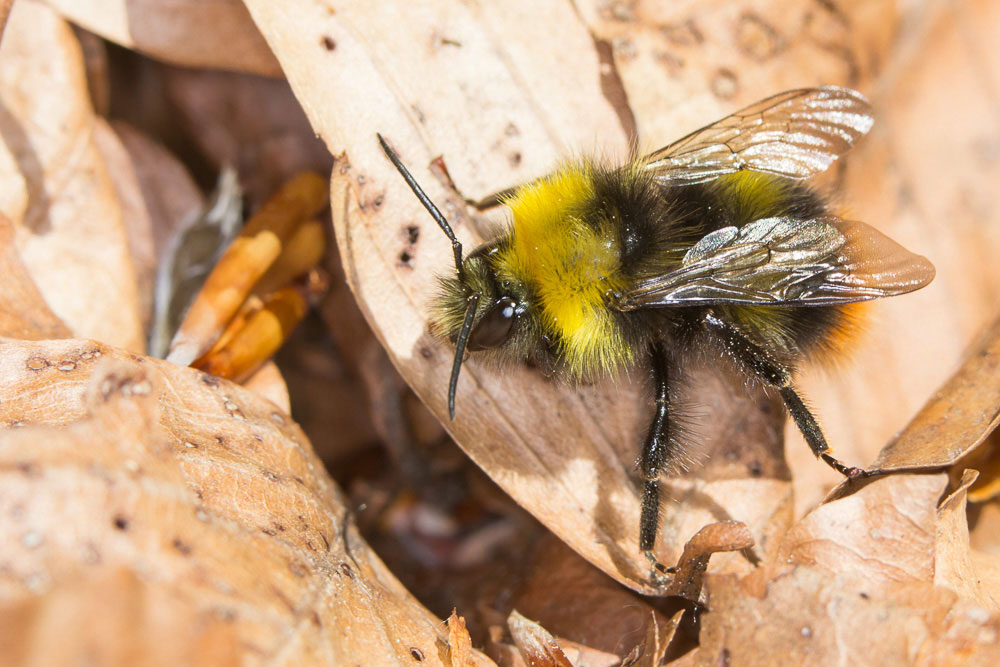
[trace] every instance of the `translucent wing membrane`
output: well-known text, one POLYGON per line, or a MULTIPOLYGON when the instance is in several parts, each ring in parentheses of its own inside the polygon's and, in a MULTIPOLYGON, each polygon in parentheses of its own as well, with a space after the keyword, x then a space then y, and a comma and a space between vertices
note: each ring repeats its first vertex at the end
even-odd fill
POLYGON ((859 92, 839 87, 825 87, 784 92, 747 107, 713 124, 696 131, 644 158, 645 168, 653 173, 655 178, 675 184, 693 184, 745 169, 770 173, 794 179, 803 179, 824 171, 872 127, 873 119, 868 101, 859 92))
POLYGON ((616 307, 623 310, 662 306, 708 305, 715 303, 803 306, 833 305, 903 294, 922 287, 932 281, 935 271, 928 260, 907 250, 875 229, 861 222, 840 220, 832 215, 802 221, 789 218, 769 218, 756 221, 741 228, 727 227, 708 234, 691 247, 677 270, 642 281, 618 298, 616 307))

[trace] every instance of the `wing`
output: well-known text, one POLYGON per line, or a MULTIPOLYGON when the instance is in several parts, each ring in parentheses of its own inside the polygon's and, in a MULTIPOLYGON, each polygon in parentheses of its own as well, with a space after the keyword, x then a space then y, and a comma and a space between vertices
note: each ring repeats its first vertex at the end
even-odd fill
POLYGON ((787 91, 753 104, 719 121, 692 133, 644 158, 644 168, 652 172, 654 178, 674 184, 694 184, 746 169, 797 179, 803 179, 824 171, 872 127, 873 119, 869 103, 860 93, 839 86, 787 91))
POLYGON ((833 216, 824 216, 803 221, 789 218, 769 218, 756 221, 741 228, 729 227, 709 233, 690 248, 676 270, 640 282, 617 298, 615 307, 627 311, 645 307, 703 305, 722 303, 799 306, 834 305, 907 293, 928 284, 934 276, 935 269, 926 258, 912 253, 870 226, 857 221, 845 221, 833 216))

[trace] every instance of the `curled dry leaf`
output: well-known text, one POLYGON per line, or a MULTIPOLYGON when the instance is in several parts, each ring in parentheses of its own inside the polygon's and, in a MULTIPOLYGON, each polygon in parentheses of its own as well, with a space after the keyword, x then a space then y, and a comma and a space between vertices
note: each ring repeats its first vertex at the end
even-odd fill
POLYGON ((960 369, 945 383, 902 432, 881 451, 872 468, 880 470, 945 467, 955 462, 981 444, 1000 422, 1000 320, 996 320, 969 354, 960 369))
POLYGON ((143 327, 143 331, 149 331, 153 314, 154 289, 157 270, 170 238, 184 226, 194 220, 202 208, 203 197, 183 165, 162 146, 127 124, 119 122, 109 125, 99 121, 95 126, 95 140, 108 168, 116 196, 121 205, 133 265, 136 273, 143 327))
POLYGON ((704 578, 711 554, 723 551, 736 551, 751 548, 754 543, 752 535, 744 524, 736 522, 725 522, 705 526, 687 542, 667 588, 668 594, 679 596, 696 603, 704 602, 703 589, 704 578))
POLYGON ((525 664, 534 667, 573 667, 571 663, 552 635, 547 630, 537 623, 526 618, 514 610, 508 618, 508 628, 525 664))
MULTIPOLYGON (((4 635, 12 655, 56 655, 27 642, 51 629, 54 615, 66 614, 58 655, 78 655, 90 644, 92 610, 112 594, 137 605, 137 617, 101 650, 112 657, 128 647, 145 656, 190 655, 204 643, 225 654, 235 641, 242 664, 338 664, 349 659, 375 664, 409 663, 418 654, 425 664, 441 664, 438 649, 449 641, 438 621, 409 595, 359 537, 341 497, 298 427, 284 414, 252 392, 200 372, 87 341, 73 340, 39 342, 0 341, 4 400, 0 405, 0 423, 19 427, 0 434, 0 604, 0 628, 22 628, 16 636, 4 635), (151 617, 150 606, 164 599, 163 617, 151 617), (134 633, 136 621, 151 629, 148 635, 134 633)), ((472 652, 475 664, 487 664, 482 656, 472 652)), ((126 622, 113 613, 108 624, 126 622)))
MULTIPOLYGON (((436 180, 427 166, 440 154, 463 195, 473 199, 544 174, 554 164, 558 150, 592 147, 599 136, 608 154, 624 155, 628 132, 616 108, 601 86, 601 72, 609 69, 581 17, 565 5, 506 7, 455 7, 437 14, 393 10, 391 18, 362 3, 330 2, 333 12, 312 3, 278 13, 270 3, 249 2, 248 7, 277 54, 315 129, 337 158, 332 189, 335 229, 347 277, 366 315, 406 379, 435 413, 442 417, 452 351, 432 339, 427 330, 428 305, 437 289, 436 274, 446 271, 452 260, 449 246, 379 150, 373 135, 383 133, 456 226, 459 237, 470 249, 502 212, 479 215, 436 180), (552 39, 551 25, 560 25, 560 39, 552 39), (414 52, 412 44, 430 45, 414 52)), ((572 389, 555 385, 529 369, 516 368, 499 375, 471 359, 459 385, 457 420, 447 426, 467 453, 520 503, 591 562, 636 590, 655 592, 648 579, 649 565, 638 549, 639 503, 634 464, 648 408, 641 396, 641 377, 572 389)), ((765 536, 780 533, 792 516, 787 473, 774 454, 780 450, 779 412, 765 400, 771 414, 754 418, 745 431, 765 433, 766 444, 755 468, 744 466, 707 485, 696 479, 670 489, 658 559, 675 563, 684 543, 707 523, 722 520, 744 520, 760 544, 773 544, 765 536)), ((756 397, 708 425, 712 447, 744 429, 748 414, 762 411, 756 397)), ((726 399, 747 400, 744 392, 726 390, 726 399)), ((731 561, 733 567, 750 567, 741 556, 731 561)))
POLYGON ((957 489, 941 502, 938 513, 935 549, 934 574, 934 583, 949 588, 965 599, 993 612, 1000 611, 1000 589, 997 576, 1000 566, 995 556, 975 552, 970 546, 968 520, 966 509, 969 490, 979 474, 973 470, 966 470, 957 489))
POLYGON ((95 138, 99 122, 90 105, 80 49, 70 27, 44 5, 28 2, 14 4, 0 49, 0 97, 5 111, 0 115, 0 210, 15 224, 15 238, 24 263, 49 306, 77 336, 90 337, 137 351, 144 349, 136 281, 120 206, 95 138))
POLYGON ((166 62, 184 66, 223 69, 280 77, 280 67, 239 0, 216 0, 207 3, 194 0, 164 3, 139 0, 45 0, 48 4, 73 22, 112 41, 166 62))

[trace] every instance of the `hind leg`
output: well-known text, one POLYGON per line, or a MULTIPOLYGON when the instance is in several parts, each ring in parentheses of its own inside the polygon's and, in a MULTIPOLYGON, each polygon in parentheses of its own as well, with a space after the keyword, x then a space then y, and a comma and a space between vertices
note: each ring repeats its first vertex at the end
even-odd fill
POLYGON ((790 369, 779 361, 768 351, 747 338, 740 330, 709 313, 704 320, 707 329, 722 345, 735 361, 765 383, 778 389, 789 413, 815 455, 835 470, 852 480, 872 475, 869 471, 844 464, 834 457, 816 420, 792 385, 790 369))

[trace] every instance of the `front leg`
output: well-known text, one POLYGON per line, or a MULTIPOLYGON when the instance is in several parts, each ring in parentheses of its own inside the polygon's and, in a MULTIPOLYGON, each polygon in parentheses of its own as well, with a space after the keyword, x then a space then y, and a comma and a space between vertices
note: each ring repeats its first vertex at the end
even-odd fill
POLYGON ((706 327, 739 365, 769 385, 778 389, 790 415, 815 455, 847 478, 854 479, 870 476, 871 472, 852 466, 847 466, 834 457, 816 420, 792 385, 791 371, 768 351, 747 338, 740 330, 709 313, 704 320, 706 327))

